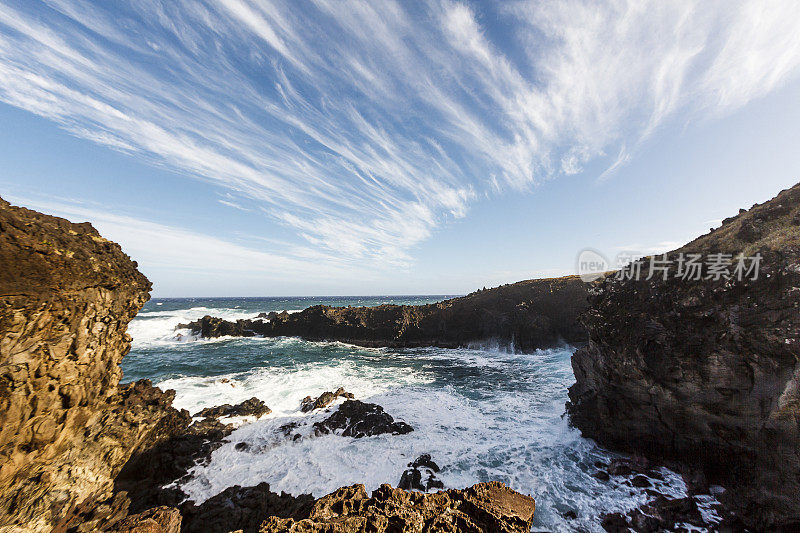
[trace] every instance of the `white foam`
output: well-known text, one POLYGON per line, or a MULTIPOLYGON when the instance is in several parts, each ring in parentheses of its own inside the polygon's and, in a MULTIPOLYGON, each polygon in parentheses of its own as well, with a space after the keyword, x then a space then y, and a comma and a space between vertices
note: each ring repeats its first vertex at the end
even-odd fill
MULTIPOLYGON (((407 463, 426 452, 444 469, 437 476, 449 487, 463 488, 480 481, 501 480, 520 492, 533 495, 539 501, 535 522, 554 531, 571 531, 580 526, 589 531, 600 531, 597 516, 604 512, 627 511, 645 502, 646 496, 619 481, 601 482, 591 476, 595 460, 608 461, 612 456, 581 437, 563 417, 566 386, 572 381, 568 350, 551 350, 528 354, 493 351, 421 349, 374 355, 392 358, 396 365, 365 364, 338 357, 289 369, 262 368, 245 374, 226 376, 232 384, 222 383, 220 378, 182 378, 165 381, 159 385, 177 389, 176 405, 195 411, 205 406, 237 402, 255 395, 266 402, 275 413, 237 429, 223 446, 214 452, 210 464, 194 468, 192 479, 181 488, 198 503, 235 484, 252 485, 265 481, 275 490, 297 494, 309 492, 319 497, 349 483, 364 483, 369 491, 384 483, 397 484, 407 463), (406 435, 384 435, 359 439, 330 435, 290 440, 278 428, 294 420, 312 421, 329 414, 320 411, 309 415, 299 413, 300 398, 342 386, 362 400, 378 403, 391 415, 410 424, 416 430, 406 435), (445 384, 433 383, 436 373, 425 369, 446 362, 453 369, 481 377, 508 372, 505 379, 527 381, 522 390, 504 387, 504 383, 471 392, 445 384), (404 358, 431 361, 421 369, 396 364, 404 358), (574 510, 580 518, 569 522, 560 516, 565 511, 574 510), (240 441, 250 445, 246 452, 234 449, 240 441)), ((664 469, 665 481, 657 483, 663 491, 678 496, 685 495, 685 486, 677 475, 664 469)), ((298 431, 308 436, 311 427, 298 431)))

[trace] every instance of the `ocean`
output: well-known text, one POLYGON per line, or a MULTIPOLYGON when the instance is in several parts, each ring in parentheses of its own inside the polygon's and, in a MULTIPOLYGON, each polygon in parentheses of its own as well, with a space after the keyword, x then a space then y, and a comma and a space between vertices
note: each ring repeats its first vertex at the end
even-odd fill
MULTIPOLYGON (((213 455, 209 464, 195 467, 191 479, 180 487, 198 503, 233 485, 254 485, 265 480, 274 491, 321 496, 345 485, 363 482, 369 492, 384 482, 396 486, 408 462, 427 452, 442 469, 438 476, 448 488, 463 488, 482 481, 499 480, 537 500, 533 531, 601 531, 599 514, 632 509, 648 500, 644 489, 630 487, 621 480, 600 481, 592 476, 597 461, 607 462, 616 456, 599 447, 569 426, 565 414, 568 387, 575 381, 569 361, 574 348, 567 346, 524 354, 488 344, 461 349, 421 348, 407 349, 363 348, 336 342, 310 342, 295 338, 241 338, 197 339, 186 330, 174 330, 177 325, 209 314, 232 320, 271 311, 297 311, 314 304, 369 306, 383 303, 418 304, 439 301, 445 296, 385 297, 151 299, 129 326, 134 346, 123 362, 124 382, 147 378, 162 388, 176 390, 175 407, 187 409, 193 414, 205 407, 227 403, 237 403, 256 395, 274 411, 257 421, 245 421, 213 455), (277 428, 291 421, 322 414, 300 412, 300 400, 341 386, 361 400, 381 405, 390 415, 411 425, 415 431, 405 435, 385 435, 356 439, 335 434, 292 441, 277 428), (572 510, 579 518, 570 520, 562 515, 572 510), (240 441, 249 444, 243 452, 234 447, 240 441)), ((687 490, 680 476, 663 468, 664 480, 651 480, 657 490, 667 495, 684 496, 687 490)))

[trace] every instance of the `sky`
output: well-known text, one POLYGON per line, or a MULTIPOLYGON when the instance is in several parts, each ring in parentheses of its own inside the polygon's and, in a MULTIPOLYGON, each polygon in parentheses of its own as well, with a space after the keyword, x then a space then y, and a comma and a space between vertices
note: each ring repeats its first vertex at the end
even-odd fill
POLYGON ((720 224, 721 219, 800 182, 800 7, 795 0, 660 1, 522 0, 498 3, 439 0, 416 2, 336 0, 161 0, 3 0, 0 4, 0 195, 12 203, 95 225, 104 236, 120 243, 154 284, 153 296, 231 296, 457 294, 519 280, 575 273, 577 253, 588 246, 611 257, 622 252, 649 254, 673 249, 720 224))

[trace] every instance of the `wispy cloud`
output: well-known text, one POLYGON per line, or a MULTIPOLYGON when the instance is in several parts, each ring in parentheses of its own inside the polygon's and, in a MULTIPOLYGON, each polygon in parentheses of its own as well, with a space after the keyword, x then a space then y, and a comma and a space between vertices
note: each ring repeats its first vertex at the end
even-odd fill
POLYGON ((333 0, 257 2, 253 0, 90 2, 83 0, 48 0, 43 3, 15 2, 0 4, 0 100, 51 119, 74 134, 216 184, 231 196, 219 201, 227 205, 256 207, 306 240, 303 254, 343 255, 368 264, 409 264, 412 249, 448 219, 465 216, 471 203, 481 197, 529 187, 554 176, 577 173, 592 159, 605 157, 610 172, 626 162, 639 144, 670 120, 688 121, 726 114, 797 76, 800 65, 800 20, 793 0, 745 1, 536 0, 509 3, 497 16, 507 35, 496 40, 473 7, 455 1, 435 0, 420 4, 333 0))

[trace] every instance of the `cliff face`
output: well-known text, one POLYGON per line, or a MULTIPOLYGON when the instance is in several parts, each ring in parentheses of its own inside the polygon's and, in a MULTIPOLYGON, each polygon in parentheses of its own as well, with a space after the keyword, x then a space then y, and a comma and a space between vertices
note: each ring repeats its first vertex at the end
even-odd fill
POLYGON ((666 282, 658 275, 646 281, 650 260, 642 261, 642 279, 618 279, 612 274, 597 282, 590 297, 590 308, 583 317, 592 340, 574 354, 572 362, 577 382, 569 391, 571 421, 586 435, 604 445, 701 469, 709 481, 726 486, 725 503, 738 510, 743 519, 757 529, 800 523, 800 299, 800 184, 769 201, 724 221, 723 226, 668 255, 675 262, 681 253, 728 254, 748 256, 762 254, 758 279, 717 279, 706 266, 702 274, 713 278, 694 281, 675 279, 676 262, 666 282))
POLYGON ((0 527, 16 531, 49 531, 68 526, 70 517, 112 494, 113 477, 139 442, 149 434, 172 399, 167 395, 142 403, 130 390, 119 390, 120 362, 131 346, 125 327, 149 297, 150 284, 119 246, 101 237, 89 223, 79 224, 14 206, 0 199, 0 414, 0 527))
POLYGON ((334 307, 318 305, 293 314, 284 313, 273 315, 269 321, 253 320, 226 321, 212 317, 205 317, 186 326, 206 337, 229 335, 299 336, 311 340, 336 340, 364 346, 386 346, 405 347, 426 346, 457 347, 485 340, 492 340, 524 350, 553 346, 561 342, 579 342, 587 339, 585 330, 578 320, 579 314, 587 308, 588 287, 576 275, 563 278, 528 280, 487 290, 433 304, 416 306, 386 305, 371 307, 334 307))

